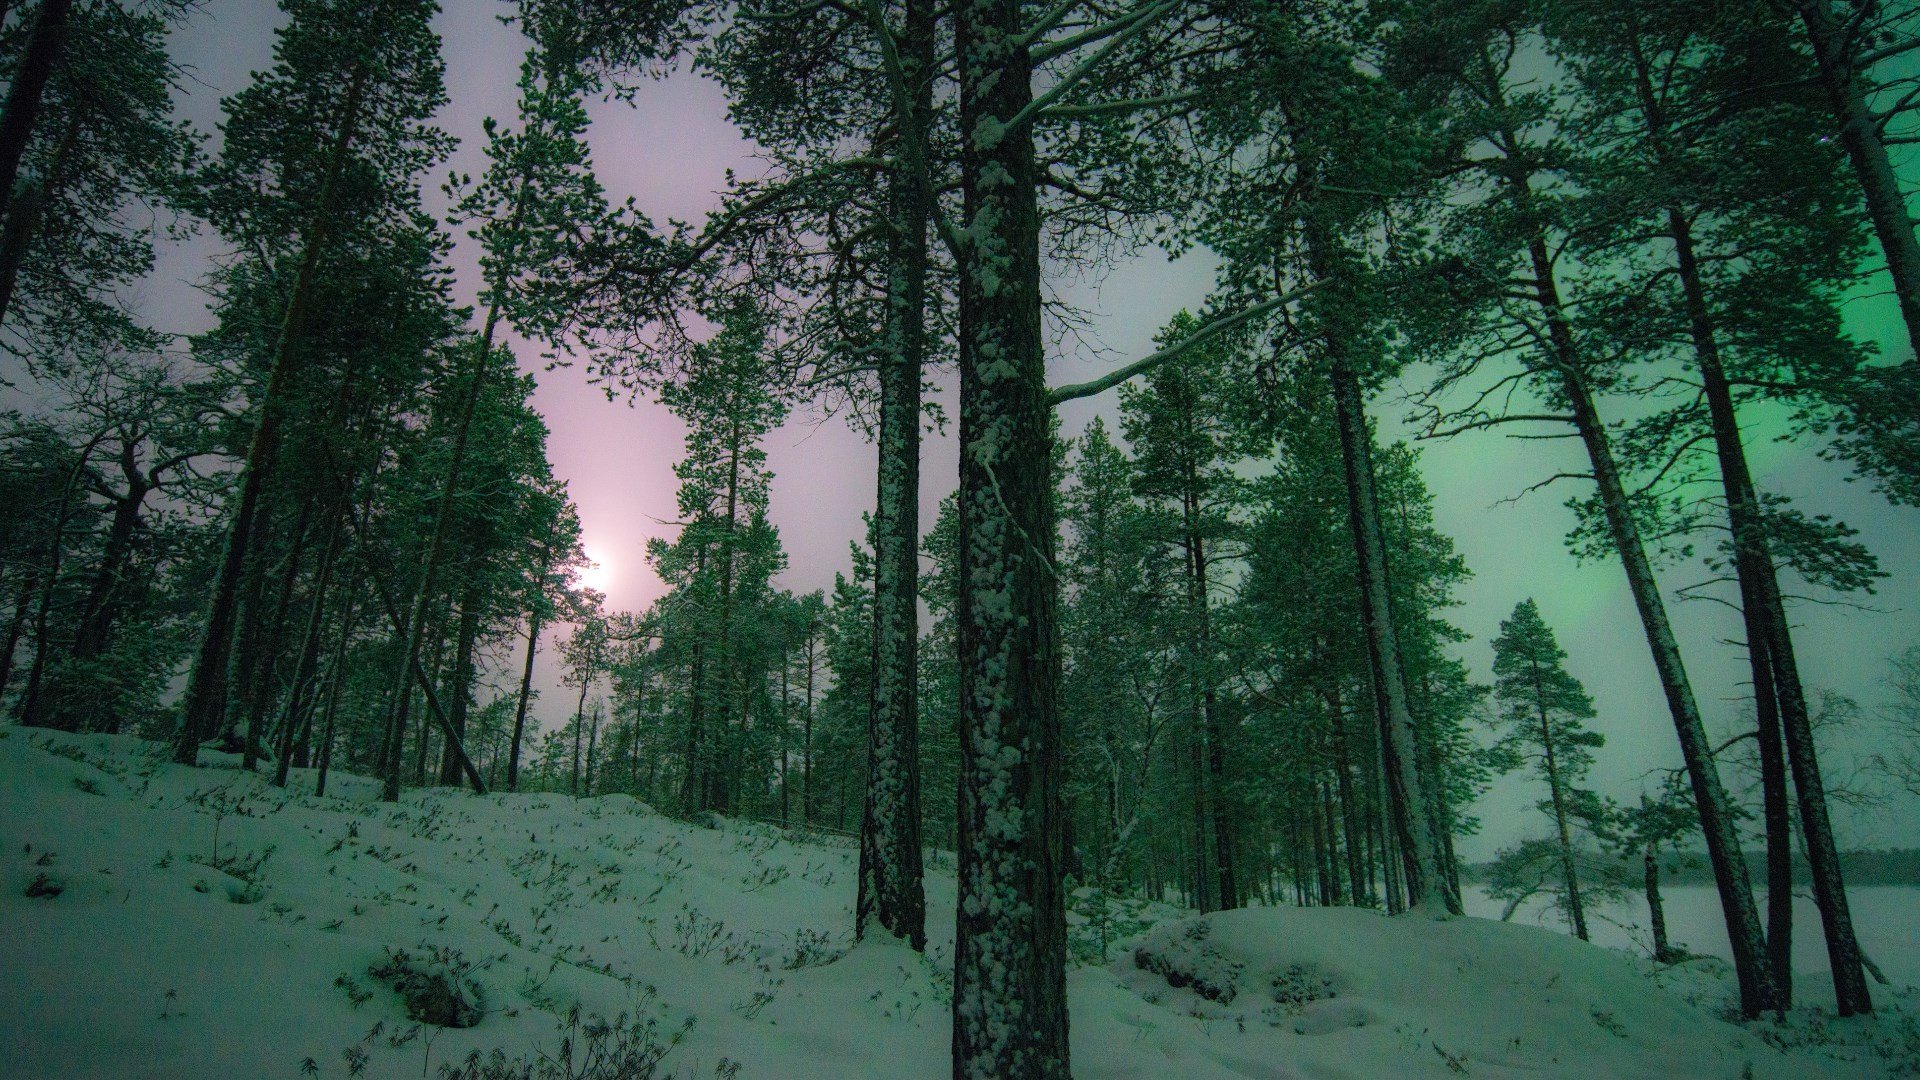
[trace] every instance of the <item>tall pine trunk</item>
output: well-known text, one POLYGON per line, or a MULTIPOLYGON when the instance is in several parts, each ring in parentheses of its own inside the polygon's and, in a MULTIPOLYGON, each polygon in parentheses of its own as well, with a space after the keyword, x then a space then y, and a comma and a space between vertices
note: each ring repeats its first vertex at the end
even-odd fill
POLYGON ((925 947, 925 898, 923 882, 918 734, 918 644, 919 470, 922 366, 924 361, 930 184, 925 146, 931 124, 934 15, 931 0, 909 0, 897 55, 901 82, 892 116, 897 135, 889 185, 889 272, 885 331, 879 363, 880 402, 868 782, 862 820, 855 930, 861 936, 870 920, 920 951, 925 947))
POLYGON ((813 732, 816 661, 815 640, 813 630, 810 626, 806 647, 805 713, 804 717, 802 771, 803 792, 802 809, 804 823, 811 825, 815 819, 816 805, 813 777, 813 732))
MULTIPOLYGON (((520 758, 531 691, 531 684, 541 625, 541 599, 537 594, 528 613, 527 646, 521 679, 518 689, 514 723, 510 743, 507 767, 507 790, 517 791, 520 758)), ((539 580, 544 583, 550 554, 543 550, 539 580)))
POLYGON ((322 728, 317 752, 315 797, 325 797, 341 693, 345 672, 345 658, 355 627, 359 596, 356 587, 360 574, 350 575, 346 593, 347 599, 327 672, 327 687, 322 718, 322 728))
POLYGON ((959 252, 960 274, 959 719, 958 893, 952 1040, 953 1075, 964 1080, 1040 1080, 1070 1076, 1065 980, 1066 934, 1062 875, 1064 837, 1053 541, 1050 408, 1044 379, 1036 161, 1031 129, 1020 115, 1031 103, 1033 71, 1018 0, 981 0, 956 8, 964 227, 959 252))
POLYGON ((243 769, 254 772, 266 736, 265 721, 275 695, 275 676, 280 658, 287 618, 306 548, 312 503, 310 498, 303 506, 293 532, 293 542, 285 563, 270 617, 265 622, 246 701, 246 727, 243 750, 243 769))
POLYGON ((1336 689, 1328 691, 1327 699, 1332 727, 1333 759, 1351 895, 1356 906, 1372 904, 1362 860, 1361 828, 1351 778, 1351 765, 1346 728, 1344 705, 1336 689))
POLYGON ((1568 897, 1568 908, 1575 936, 1584 941, 1590 940, 1577 875, 1564 795, 1564 782, 1559 769, 1549 714, 1540 680, 1538 661, 1533 664, 1535 694, 1544 760, 1549 786, 1551 804, 1555 820, 1563 881, 1568 897))
POLYGON ((395 752, 388 761, 381 798, 389 802, 398 800, 400 788, 400 757, 398 751, 404 732, 408 686, 420 650, 427 606, 434 594, 435 579, 448 534, 458 511, 456 504, 460 492, 461 474, 473 424, 492 363, 492 350, 500 313, 498 303, 489 308, 473 366, 456 414, 453 444, 436 506, 433 527, 423 559, 409 618, 399 627, 406 640, 395 678, 397 706, 388 739, 395 752))
POLYGON ((1230 909, 1240 906, 1233 857, 1233 834, 1224 799, 1226 734, 1212 672, 1213 647, 1207 555, 1200 529, 1201 503, 1198 478, 1190 462, 1185 470, 1183 509, 1188 577, 1187 596, 1194 633, 1190 671, 1202 725, 1200 735, 1205 754, 1204 799, 1199 801, 1202 835, 1197 846, 1204 851, 1211 840, 1210 863, 1212 880, 1206 888, 1213 905, 1205 910, 1230 909))
POLYGON ((327 537, 312 589, 308 614, 291 687, 288 694, 276 751, 275 787, 286 787, 301 716, 306 714, 318 660, 332 578, 345 530, 345 507, 337 505, 332 510, 327 537))

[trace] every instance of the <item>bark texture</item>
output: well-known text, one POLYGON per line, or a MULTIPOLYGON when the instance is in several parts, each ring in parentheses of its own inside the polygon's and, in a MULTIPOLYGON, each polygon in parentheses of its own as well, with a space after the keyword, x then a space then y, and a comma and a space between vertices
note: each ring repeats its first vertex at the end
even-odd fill
POLYGON ((898 135, 889 183, 890 261, 885 331, 879 361, 880 402, 868 787, 863 809, 855 935, 860 936, 872 921, 918 950, 925 948, 925 904, 921 842, 920 771, 918 740, 918 638, 919 470, 922 366, 924 360, 929 218, 926 134, 930 124, 934 13, 928 0, 909 2, 898 54, 903 99, 893 111, 898 135))
POLYGON ((1017 0, 978 0, 954 10, 960 77, 960 132, 965 223, 961 243, 960 329, 959 646, 960 687, 957 921, 952 1045, 953 1075, 964 1080, 1039 1080, 1070 1075, 1065 981, 1064 844, 1053 544, 1050 411, 1044 380, 1035 154, 1030 129, 1016 121, 1032 99, 1033 69, 1017 0))

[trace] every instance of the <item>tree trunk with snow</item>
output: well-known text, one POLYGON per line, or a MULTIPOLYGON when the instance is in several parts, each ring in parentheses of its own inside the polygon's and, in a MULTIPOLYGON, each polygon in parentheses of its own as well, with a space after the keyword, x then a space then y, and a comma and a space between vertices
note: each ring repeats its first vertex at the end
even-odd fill
POLYGON ((1065 980, 1066 934, 1062 876, 1064 855, 1055 573, 1052 563, 1051 418, 1044 373, 1035 148, 1024 110, 1032 101, 1033 66, 1017 0, 981 0, 956 9, 964 215, 960 259, 959 719, 958 893, 952 1040, 953 1075, 962 1080, 1037 1080, 1070 1076, 1065 980))
POLYGON ((1657 962, 1666 963, 1676 958, 1669 941, 1666 926, 1663 901, 1660 885, 1660 872, 1655 848, 1650 845, 1643 851, 1643 876, 1645 896, 1649 907, 1650 928, 1654 945, 1654 958, 1657 962))
POLYGON ((860 937, 871 920, 918 950, 926 943, 921 832, 918 679, 919 458, 930 208, 926 138, 931 122, 931 72, 934 66, 934 14, 930 0, 912 0, 897 50, 908 98, 892 111, 898 132, 889 182, 889 274, 886 319, 879 361, 880 412, 875 540, 872 666, 867 792, 863 808, 855 928, 860 937))

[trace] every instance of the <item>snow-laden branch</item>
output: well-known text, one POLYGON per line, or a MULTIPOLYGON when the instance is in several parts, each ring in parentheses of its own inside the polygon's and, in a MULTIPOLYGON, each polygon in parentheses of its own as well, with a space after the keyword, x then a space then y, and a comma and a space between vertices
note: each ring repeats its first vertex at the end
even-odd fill
POLYGON ((1057 387, 1048 392, 1047 401, 1051 407, 1065 402, 1098 394, 1142 374, 1200 344, 1296 300, 1320 285, 1315 282, 1246 308, 1234 314, 1215 319, 1181 340, 1154 353, 1094 380, 1057 387))
POLYGON ((1199 90, 1150 97, 1116 100, 1078 105, 1055 105, 1042 110, 1040 114, 1045 119, 1073 119, 1121 113, 1127 113, 1166 106, 1186 104, 1204 96, 1199 90))
MULTIPOLYGON (((1032 120, 1095 71, 1124 44, 1158 22, 1164 16, 1179 6, 1180 0, 1162 0, 1130 18, 1129 22, 1112 35, 1098 50, 1077 64, 1043 93, 1035 97, 1004 125, 1002 131, 1016 129, 1032 120)), ((1041 61, 1038 50, 1033 58, 1036 64, 1041 61)))

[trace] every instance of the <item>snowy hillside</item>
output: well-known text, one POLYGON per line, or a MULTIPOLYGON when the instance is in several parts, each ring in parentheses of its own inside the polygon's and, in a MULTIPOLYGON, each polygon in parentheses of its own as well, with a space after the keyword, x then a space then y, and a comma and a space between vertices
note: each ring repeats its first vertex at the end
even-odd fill
MULTIPOLYGON (((314 799, 305 774, 285 793, 233 767, 179 769, 137 739, 0 729, 0 839, 9 844, 0 909, 0 1074, 7 1077, 428 1076, 499 1048, 508 1063, 558 1054, 569 1009, 580 1006, 574 1072, 588 1048, 630 1054, 626 1076, 664 1052, 660 1075, 854 1078, 946 1075, 949 1037, 944 940, 924 959, 900 945, 849 943, 854 851, 843 841, 798 842, 767 826, 722 822, 710 829, 669 819, 624 796, 411 794, 397 808, 375 802, 371 783, 336 775, 333 798, 314 799), (587 1017, 625 1015, 624 1031, 591 1041, 587 1017), (419 1023, 408 1010, 467 1024, 458 1028, 419 1023)), ((1650 976, 1636 961, 1537 928, 1467 919, 1428 924, 1349 909, 1244 910, 1188 921, 1169 911, 1117 911, 1108 932, 1147 931, 1070 975, 1074 1069, 1079 1077, 1849 1077, 1885 1075, 1899 1066, 1892 1046, 1915 1029, 1896 998, 1878 1019, 1822 1035, 1845 1045, 1790 1053, 1655 984, 1677 982, 1706 1007, 1722 1000, 1726 988, 1712 968, 1650 976)), ((938 869, 929 877, 930 927, 952 932, 953 879, 938 869)), ((1079 952, 1098 953, 1097 925, 1078 922, 1079 952)), ((1808 1041, 1806 1027, 1772 1032, 1775 1044, 1808 1041)))

